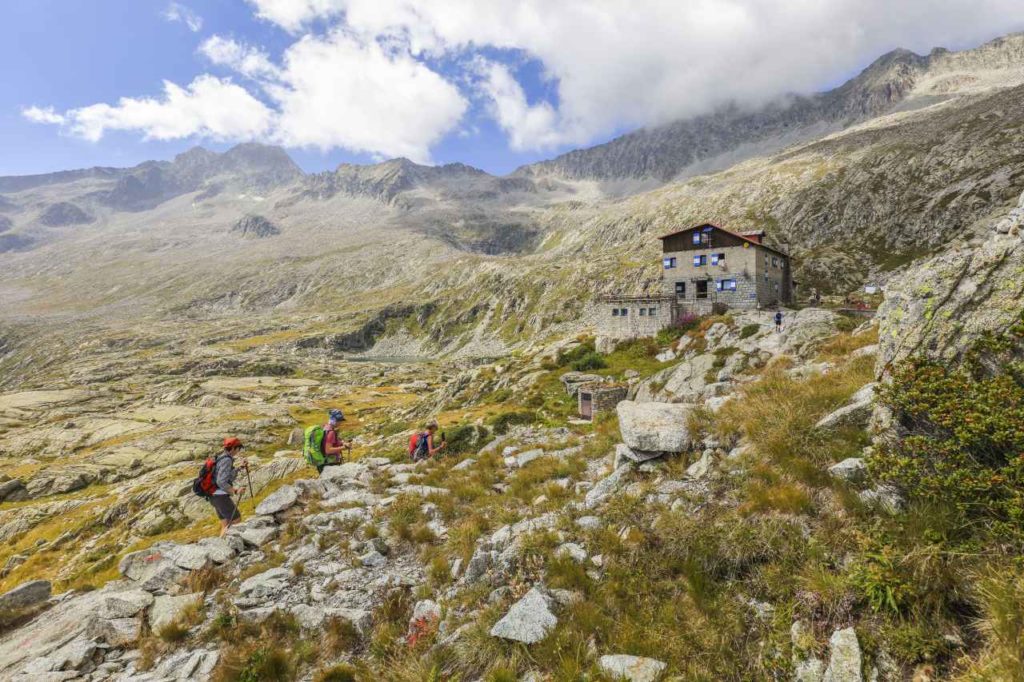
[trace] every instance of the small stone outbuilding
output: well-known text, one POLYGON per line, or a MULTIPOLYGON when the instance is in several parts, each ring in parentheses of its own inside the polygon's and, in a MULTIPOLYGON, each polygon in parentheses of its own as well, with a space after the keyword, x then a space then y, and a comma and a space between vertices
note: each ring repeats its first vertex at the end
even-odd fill
POLYGON ((578 386, 578 411, 580 416, 586 419, 592 419, 596 416, 614 411, 619 403, 626 399, 628 390, 626 386, 621 384, 592 382, 578 386))

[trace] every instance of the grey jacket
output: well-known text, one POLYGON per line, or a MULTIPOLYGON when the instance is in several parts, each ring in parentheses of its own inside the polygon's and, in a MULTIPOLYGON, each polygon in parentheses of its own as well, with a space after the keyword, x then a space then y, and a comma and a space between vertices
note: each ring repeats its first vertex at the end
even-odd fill
POLYGON ((223 452, 216 459, 214 474, 214 480, 218 489, 227 493, 229 488, 233 487, 236 478, 237 472, 234 466, 234 461, 232 457, 223 452))

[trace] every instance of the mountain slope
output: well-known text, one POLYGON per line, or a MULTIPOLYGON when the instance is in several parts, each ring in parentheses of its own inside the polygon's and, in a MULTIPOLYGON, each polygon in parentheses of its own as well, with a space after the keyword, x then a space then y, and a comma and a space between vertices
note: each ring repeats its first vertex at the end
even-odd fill
POLYGON ((600 146, 569 152, 553 159, 518 169, 517 175, 609 180, 626 178, 662 181, 717 170, 752 156, 774 152, 790 144, 805 141, 893 111, 951 97, 985 87, 995 73, 997 82, 1004 84, 1024 82, 1024 34, 1017 34, 991 42, 974 50, 956 53, 938 48, 925 57, 906 50, 896 50, 881 57, 851 81, 829 92, 808 96, 789 96, 754 112, 733 106, 709 115, 630 133, 600 146))

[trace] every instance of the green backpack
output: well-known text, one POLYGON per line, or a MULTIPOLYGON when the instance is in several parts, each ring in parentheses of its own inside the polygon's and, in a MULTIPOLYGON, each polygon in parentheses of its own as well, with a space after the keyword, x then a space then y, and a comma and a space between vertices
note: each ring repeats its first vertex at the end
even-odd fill
POLYGON ((304 433, 303 454, 308 463, 312 466, 319 468, 323 466, 326 462, 326 457, 324 451, 325 430, 321 425, 307 427, 304 433))

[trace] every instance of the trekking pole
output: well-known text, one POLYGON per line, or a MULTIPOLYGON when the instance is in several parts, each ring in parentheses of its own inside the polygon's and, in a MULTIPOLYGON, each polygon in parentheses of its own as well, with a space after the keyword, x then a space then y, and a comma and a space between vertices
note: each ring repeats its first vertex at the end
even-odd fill
POLYGON ((250 470, 248 462, 247 461, 244 468, 247 475, 247 480, 249 487, 250 495, 250 499, 254 501, 254 495, 252 485, 250 470))

